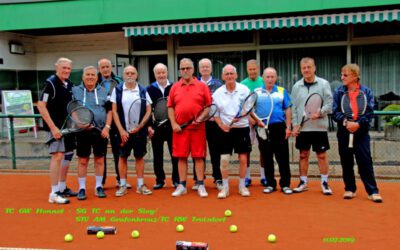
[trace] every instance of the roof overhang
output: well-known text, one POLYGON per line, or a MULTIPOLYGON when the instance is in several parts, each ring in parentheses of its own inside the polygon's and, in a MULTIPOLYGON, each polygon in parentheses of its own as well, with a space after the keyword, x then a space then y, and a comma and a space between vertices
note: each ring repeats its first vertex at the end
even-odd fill
POLYGON ((234 20, 226 21, 207 22, 187 23, 176 24, 156 25, 151 25, 124 27, 125 37, 136 36, 167 35, 186 34, 216 32, 238 31, 251 30, 259 30, 313 26, 332 25, 349 24, 398 21, 400 20, 400 9, 393 9, 391 10, 386 10, 359 12, 342 13, 334 14, 312 15, 285 17, 279 18, 280 17, 255 19, 234 20))

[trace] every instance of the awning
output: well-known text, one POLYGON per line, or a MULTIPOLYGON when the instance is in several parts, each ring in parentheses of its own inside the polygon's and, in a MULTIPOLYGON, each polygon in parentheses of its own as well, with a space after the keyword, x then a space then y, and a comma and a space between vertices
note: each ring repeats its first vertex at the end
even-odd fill
POLYGON ((232 31, 257 30, 262 29, 270 29, 283 28, 300 27, 313 26, 332 25, 347 24, 366 23, 390 21, 400 20, 400 9, 396 9, 392 10, 373 11, 363 12, 358 12, 333 14, 298 16, 294 17, 272 18, 224 21, 212 22, 187 23, 162 25, 153 25, 124 27, 125 37, 135 36, 158 35, 188 34, 197 33, 232 31))

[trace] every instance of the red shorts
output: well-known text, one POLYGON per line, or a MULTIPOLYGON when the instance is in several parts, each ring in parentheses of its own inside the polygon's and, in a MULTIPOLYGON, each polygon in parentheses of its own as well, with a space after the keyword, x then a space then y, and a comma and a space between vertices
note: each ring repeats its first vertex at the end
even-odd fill
POLYGON ((190 153, 193 158, 206 158, 206 132, 204 127, 203 127, 199 129, 184 129, 179 133, 173 133, 173 137, 172 141, 173 145, 173 156, 180 158, 187 158, 190 153))

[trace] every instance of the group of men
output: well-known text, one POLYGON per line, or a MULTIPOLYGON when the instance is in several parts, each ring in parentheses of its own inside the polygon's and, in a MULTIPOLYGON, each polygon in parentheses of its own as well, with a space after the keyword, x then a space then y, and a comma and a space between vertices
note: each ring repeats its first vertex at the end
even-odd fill
MULTIPOLYGON (((124 67, 123 79, 113 76, 111 60, 101 59, 98 63, 98 68, 90 66, 84 68, 81 85, 75 86, 68 80, 71 70, 71 60, 61 57, 56 63, 56 74, 47 79, 38 106, 45 122, 48 135, 58 139, 49 145, 51 190, 48 202, 62 204, 69 203, 68 196, 77 196, 78 200, 86 200, 86 179, 89 156, 93 150, 96 180, 95 195, 101 198, 106 197, 103 187, 106 176, 105 156, 109 137, 114 157, 118 188, 115 195, 119 197, 126 195, 130 186, 127 180, 127 159, 132 151, 135 159, 137 182, 136 193, 149 196, 152 192, 144 183, 144 159, 147 140, 151 139, 153 154, 153 164, 156 181, 153 190, 165 188, 166 178, 163 165, 164 142, 167 142, 172 164, 172 182, 175 189, 171 196, 177 197, 187 193, 188 156, 192 157, 194 162, 195 182, 194 188, 200 197, 208 197, 204 183, 205 173, 205 161, 208 143, 214 181, 218 190, 218 199, 224 199, 230 195, 229 178, 229 169, 232 152, 237 153, 239 162, 239 195, 250 196, 250 154, 253 144, 258 143, 260 154, 260 165, 261 183, 264 187, 263 192, 268 194, 277 190, 274 168, 274 155, 278 164, 280 175, 279 185, 283 194, 299 193, 308 190, 307 176, 311 146, 316 153, 320 172, 322 194, 331 195, 332 191, 328 184, 328 162, 327 151, 329 147, 328 132, 328 114, 332 113, 339 126, 338 136, 340 153, 345 183, 345 200, 356 196, 353 153, 356 158, 369 198, 376 202, 382 201, 375 181, 369 147, 368 122, 371 118, 369 114, 359 120, 363 123, 347 121, 340 107, 340 93, 349 89, 360 89, 358 67, 342 68, 343 86, 337 90, 334 99, 329 82, 317 76, 314 59, 306 57, 299 62, 303 78, 294 84, 291 95, 282 87, 277 84, 277 70, 268 66, 259 77, 260 68, 256 60, 248 60, 247 65, 248 78, 239 83, 237 69, 229 63, 222 68, 222 81, 212 77, 212 62, 206 58, 199 61, 199 78, 194 77, 195 67, 192 59, 184 58, 179 63, 180 80, 174 83, 169 82, 167 66, 161 63, 156 64, 153 70, 156 81, 145 88, 137 82, 138 72, 134 66, 124 67), (98 128, 91 127, 74 135, 61 136, 60 129, 67 114, 66 107, 71 100, 78 100, 93 111, 96 124, 103 124, 98 128), (252 113, 241 118, 235 118, 247 95, 259 88, 265 91, 272 97, 273 109, 266 128, 266 120, 261 120, 252 113), (291 174, 289 162, 289 136, 296 136, 296 147, 299 151, 300 184, 291 190, 291 174), (74 193, 65 185, 67 167, 72 156, 71 152, 76 146, 78 159, 78 171, 79 193, 74 193), (323 99, 323 106, 305 123, 301 124, 306 98, 313 93, 318 93, 323 99), (159 124, 151 118, 151 114, 159 98, 167 98, 168 122, 159 124), (217 114, 207 122, 196 122, 195 118, 200 113, 207 113, 212 103, 217 107, 217 114), (129 127, 129 108, 135 100, 140 100, 136 112, 137 126, 129 127), (344 150, 346 137, 350 133, 356 134, 355 150, 344 150), (261 138, 256 127, 267 129, 268 139, 261 138), (351 73, 357 76, 349 84, 347 78, 351 73), (192 121, 187 127, 181 125, 192 121)), ((370 90, 363 86, 363 92, 370 90)), ((373 104, 373 98, 368 104, 373 104)))

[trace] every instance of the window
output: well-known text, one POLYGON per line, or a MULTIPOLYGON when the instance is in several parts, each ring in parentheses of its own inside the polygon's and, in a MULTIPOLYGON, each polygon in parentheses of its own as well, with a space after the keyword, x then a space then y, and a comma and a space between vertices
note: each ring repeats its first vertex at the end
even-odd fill
POLYGON ((275 50, 261 51, 261 65, 263 69, 270 66, 275 68, 278 73, 278 83, 290 92, 294 83, 302 78, 299 63, 302 57, 311 57, 315 60, 316 68, 316 74, 330 82, 340 80, 341 67, 346 64, 346 47, 321 47, 317 48, 284 49, 275 50))

